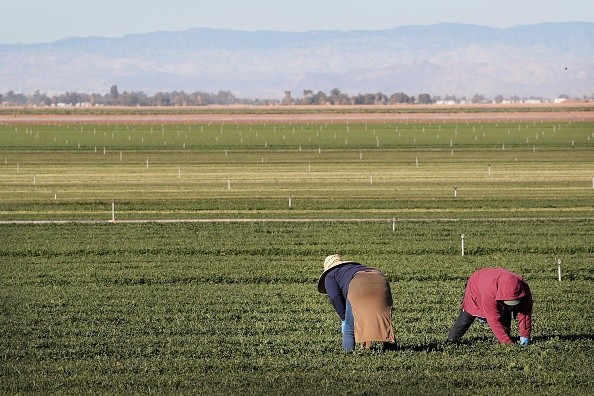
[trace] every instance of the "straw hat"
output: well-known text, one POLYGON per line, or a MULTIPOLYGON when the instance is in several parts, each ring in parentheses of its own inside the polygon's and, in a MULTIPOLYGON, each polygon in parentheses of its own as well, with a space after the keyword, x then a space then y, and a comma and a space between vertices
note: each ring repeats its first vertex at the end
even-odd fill
POLYGON ((324 283, 325 278, 328 273, 331 270, 339 266, 349 263, 356 263, 353 261, 344 261, 341 255, 337 254, 333 254, 326 257, 324 261, 323 271, 318 282, 318 292, 326 294, 326 291, 324 283))

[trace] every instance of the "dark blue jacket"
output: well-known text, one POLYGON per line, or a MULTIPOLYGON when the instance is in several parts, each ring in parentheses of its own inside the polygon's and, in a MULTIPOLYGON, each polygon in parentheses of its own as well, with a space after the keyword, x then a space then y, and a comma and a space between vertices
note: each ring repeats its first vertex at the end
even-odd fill
POLYGON ((325 288, 330 301, 341 320, 345 320, 346 299, 348 294, 348 290, 349 284, 355 274, 359 271, 368 269, 370 268, 358 263, 349 263, 338 266, 327 273, 324 282, 325 288))

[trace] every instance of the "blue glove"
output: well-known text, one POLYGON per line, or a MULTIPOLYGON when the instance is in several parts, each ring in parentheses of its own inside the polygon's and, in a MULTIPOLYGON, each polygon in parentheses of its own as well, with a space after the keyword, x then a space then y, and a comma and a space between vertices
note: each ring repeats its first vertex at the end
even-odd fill
POLYGON ((345 333, 346 321, 344 320, 342 321, 341 322, 341 333, 343 334, 345 333))
POLYGON ((482 325, 487 325, 487 323, 486 319, 479 317, 477 318, 479 323, 482 325))
POLYGON ((520 344, 521 346, 525 346, 529 345, 530 341, 530 339, 525 337, 520 337, 520 344))

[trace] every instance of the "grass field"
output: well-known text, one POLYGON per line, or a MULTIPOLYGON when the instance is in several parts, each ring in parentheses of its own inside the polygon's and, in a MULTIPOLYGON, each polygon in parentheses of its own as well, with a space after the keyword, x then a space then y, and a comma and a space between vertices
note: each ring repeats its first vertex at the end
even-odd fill
POLYGON ((592 215, 594 123, 532 123, 519 124, 500 123, 486 124, 300 124, 174 125, 0 125, 0 177, 0 220, 33 219, 74 219, 101 220, 110 215, 112 200, 117 202, 118 217, 124 219, 249 217, 254 218, 314 218, 515 217, 587 217, 592 215))
POLYGON ((572 123, 379 124, 97 125, 0 125, 0 269, 0 394, 249 394, 589 394, 594 384, 591 372, 594 361, 594 244, 594 124, 572 123), (393 321, 400 352, 359 351, 345 355, 340 349, 340 322, 327 301, 315 288, 324 256, 334 252, 383 270, 390 281, 395 301, 393 321), (445 335, 456 316, 465 281, 475 268, 501 265, 526 277, 536 298, 532 346, 499 346, 489 329, 475 323, 459 347, 444 343, 445 335), (23 224, 24 220, 77 220, 94 222, 23 224), (186 221, 167 223, 126 221, 174 219, 186 221), (114 199, 118 223, 109 224, 114 199), (557 280, 557 258, 562 259, 562 281, 557 280), (465 256, 461 255, 461 234, 465 235, 465 256))

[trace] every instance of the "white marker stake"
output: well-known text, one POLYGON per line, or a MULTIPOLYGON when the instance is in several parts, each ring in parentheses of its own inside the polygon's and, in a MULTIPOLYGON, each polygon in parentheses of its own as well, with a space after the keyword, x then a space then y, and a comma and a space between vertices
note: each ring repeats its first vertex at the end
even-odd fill
POLYGON ((149 160, 147 157, 146 162, 146 167, 148 170, 149 166, 149 160))
POLYGON ((289 197, 288 204, 289 208, 291 208, 292 204, 292 199, 293 198, 289 197))
POLYGON ((36 183, 36 177, 34 174, 33 179, 33 184, 35 187, 36 183))
POLYGON ((396 220, 394 217, 392 220, 392 231, 395 232, 396 228, 396 220))
POLYGON ((231 186, 230 185, 230 180, 227 180, 227 188, 229 191, 231 186))
POLYGON ((562 278, 561 277, 561 264, 562 260, 559 258, 556 259, 557 263, 558 275, 558 279, 560 282, 562 278))
POLYGON ((179 166, 178 169, 178 178, 181 178, 181 166, 179 166))
POLYGON ((457 187, 454 187, 454 197, 457 197, 457 187))
POLYGON ((491 165, 489 165, 488 168, 488 176, 491 176, 491 165))
POLYGON ((110 223, 116 223, 115 214, 115 200, 112 200, 112 217, 110 221, 110 223))
POLYGON ((465 255, 464 240, 465 237, 463 233, 461 236, 461 255, 463 256, 465 255))
POLYGON ((370 184, 373 184, 373 176, 374 175, 370 174, 370 184))

